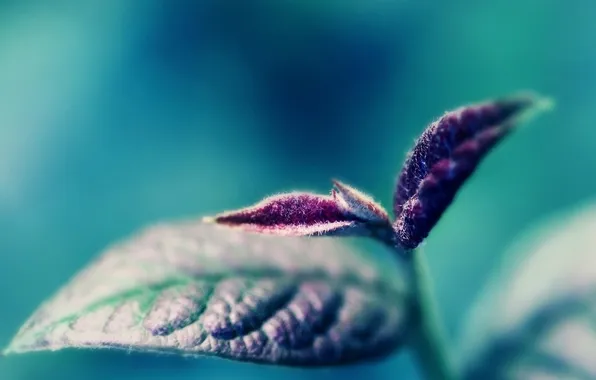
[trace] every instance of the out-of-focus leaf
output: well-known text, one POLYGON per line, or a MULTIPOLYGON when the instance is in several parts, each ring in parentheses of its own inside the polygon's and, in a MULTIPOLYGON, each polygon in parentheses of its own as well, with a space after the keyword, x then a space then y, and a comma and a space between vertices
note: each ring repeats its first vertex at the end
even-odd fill
POLYGON ((353 248, 331 238, 283 237, 244 232, 229 227, 193 222, 181 222, 153 227, 128 240, 115 245, 91 264, 34 313, 21 329, 4 354, 43 350, 55 350, 71 347, 109 348, 188 355, 210 355, 239 360, 290 365, 331 365, 384 356, 394 351, 401 344, 408 317, 405 304, 408 300, 408 287, 396 264, 392 268, 372 258, 366 258, 353 248))
POLYGON ((527 234, 512 249, 505 264, 483 292, 466 322, 460 360, 465 379, 504 379, 527 380, 550 379, 596 379, 596 203, 571 214, 558 216, 527 234))

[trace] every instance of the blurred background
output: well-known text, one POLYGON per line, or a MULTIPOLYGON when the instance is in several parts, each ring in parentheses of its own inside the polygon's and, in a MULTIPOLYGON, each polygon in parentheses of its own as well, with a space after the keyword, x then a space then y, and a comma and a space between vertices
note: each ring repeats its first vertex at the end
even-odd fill
MULTIPOLYGON (((463 104, 528 89, 556 98, 557 108, 520 129, 489 156, 427 240, 426 247, 439 303, 451 341, 456 344, 464 314, 504 250, 524 228, 555 211, 571 206, 596 193, 596 127, 596 47, 595 2, 587 0, 450 1, 378 0, 154 0, 140 1, 118 0, 0 0, 0 345, 4 346, 34 309, 108 244, 156 221, 194 217, 250 204, 271 193, 294 189, 328 192, 332 176, 369 191, 389 207, 394 180, 405 155, 422 128, 445 111, 463 104)), ((10 380, 66 379, 276 379, 329 379, 353 376, 371 379, 419 379, 414 364, 406 353, 397 353, 386 361, 335 369, 305 370, 255 366, 213 359, 191 360, 119 353, 66 351, 0 358, 0 378, 10 380)))

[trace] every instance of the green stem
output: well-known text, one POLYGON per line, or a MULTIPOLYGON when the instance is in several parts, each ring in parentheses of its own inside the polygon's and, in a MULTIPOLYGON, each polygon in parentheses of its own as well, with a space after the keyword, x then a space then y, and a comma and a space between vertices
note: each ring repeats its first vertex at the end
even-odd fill
POLYGON ((458 380, 448 353, 442 322, 438 314, 437 308, 432 289, 432 284, 424 253, 421 249, 413 253, 411 260, 412 280, 415 292, 413 304, 414 316, 416 322, 415 329, 411 334, 409 342, 413 355, 419 363, 425 378, 431 380, 458 380))

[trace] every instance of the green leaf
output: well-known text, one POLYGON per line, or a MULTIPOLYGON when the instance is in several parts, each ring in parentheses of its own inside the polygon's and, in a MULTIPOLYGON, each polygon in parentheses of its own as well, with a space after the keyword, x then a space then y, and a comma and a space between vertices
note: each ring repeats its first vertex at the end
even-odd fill
POLYGON ((30 317, 4 352, 5 354, 73 347, 108 348, 187 355, 211 355, 238 360, 289 365, 331 365, 384 356, 394 351, 402 343, 407 324, 408 286, 396 262, 389 266, 381 260, 365 257, 352 247, 331 238, 283 237, 244 232, 231 228, 197 222, 180 222, 175 224, 156 226, 110 248, 74 278, 30 317))
POLYGON ((557 215, 549 221, 526 233, 519 243, 512 247, 502 268, 489 284, 475 305, 465 325, 465 332, 460 353, 462 370, 466 379, 596 379, 596 203, 564 215, 557 215))

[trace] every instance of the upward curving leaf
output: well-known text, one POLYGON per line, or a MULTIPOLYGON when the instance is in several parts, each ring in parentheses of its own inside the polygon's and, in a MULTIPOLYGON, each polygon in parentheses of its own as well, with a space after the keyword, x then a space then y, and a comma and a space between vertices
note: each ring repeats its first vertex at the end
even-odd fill
POLYGON ((522 117, 528 117, 528 111, 536 111, 550 106, 550 101, 529 95, 520 95, 463 107, 447 113, 428 127, 422 134, 409 154, 399 176, 394 195, 395 233, 398 241, 405 249, 414 249, 424 240, 453 200, 460 188, 476 169, 488 152, 506 136, 518 123, 522 117))
POLYGON ((464 379, 527 380, 550 379, 596 379, 596 233, 596 202, 583 210, 569 215, 557 215, 552 221, 533 230, 519 243, 512 248, 506 263, 485 289, 465 322, 465 332, 460 351, 460 361, 464 379))
POLYGON ((181 222, 176 224, 156 226, 109 249, 39 308, 24 325, 6 350, 5 354, 73 347, 108 348, 194 355, 209 355, 238 360, 289 365, 317 366, 339 364, 387 355, 400 346, 408 321, 407 304, 410 290, 397 268, 393 272, 378 262, 365 258, 348 246, 328 238, 314 239, 257 234, 223 226, 198 222, 181 222))

